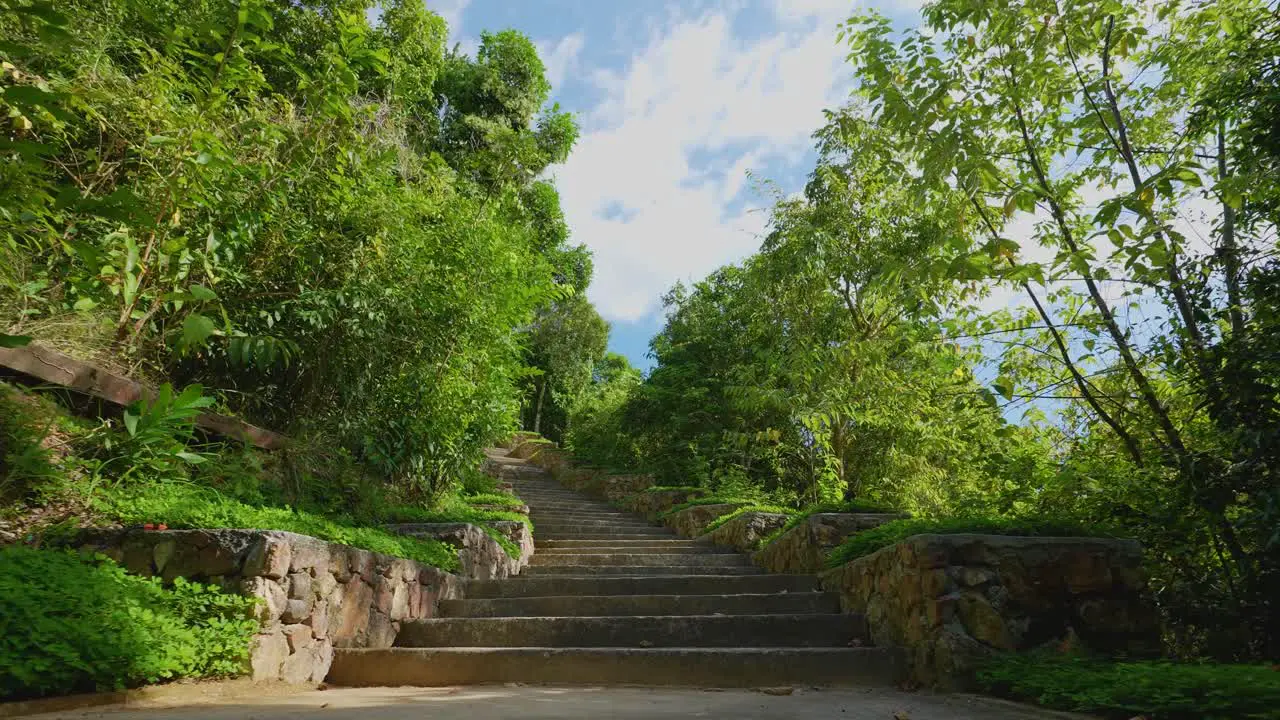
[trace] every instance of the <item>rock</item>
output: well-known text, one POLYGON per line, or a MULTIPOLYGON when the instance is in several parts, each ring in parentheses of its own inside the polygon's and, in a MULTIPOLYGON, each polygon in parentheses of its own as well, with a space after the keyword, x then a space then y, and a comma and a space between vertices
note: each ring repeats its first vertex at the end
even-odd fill
POLYGON ((663 521, 665 525, 674 529, 681 535, 687 537, 696 537, 702 534, 704 529, 710 522, 743 506, 745 503, 721 503, 709 505, 696 505, 666 516, 663 521))
POLYGON ((788 696, 794 693, 795 688, 790 686, 781 686, 777 687, 765 687, 760 689, 760 692, 767 695, 776 696, 788 696))
POLYGON ((291 625, 286 625, 281 628, 288 642, 291 653, 295 654, 308 647, 314 642, 312 633, 312 629, 309 625, 301 624, 295 624, 291 625))
POLYGON ((281 675, 281 669, 284 662, 289 657, 289 647, 288 642, 284 634, 278 631, 255 636, 254 647, 251 657, 251 666, 252 676, 255 681, 278 679, 281 675))
POLYGON ((292 599, 287 601, 284 609, 281 615, 281 621, 285 623, 301 623, 310 616, 313 605, 313 601, 309 598, 307 599, 292 599))
POLYGON ((757 563, 774 573, 811 573, 823 570, 828 553, 850 535, 902 517, 895 514, 861 513, 815 513, 801 520, 799 524, 776 539, 754 556, 757 563))
POLYGON ((733 547, 744 552, 754 551, 760 540, 784 526, 790 516, 781 513, 747 512, 741 514, 712 531, 704 535, 699 539, 708 539, 718 545, 733 547))
POLYGON ((289 574, 289 583, 288 598, 296 600, 312 600, 312 578, 310 574, 305 572, 294 572, 289 574))
POLYGON ((866 616, 873 644, 902 647, 908 652, 915 682, 947 689, 967 687, 977 664, 994 652, 1027 650, 1075 636, 1087 649, 1138 656, 1150 655, 1159 649, 1159 633, 1154 606, 1145 594, 1145 582, 1132 569, 1141 567, 1141 548, 1133 541, 1092 538, 1054 538, 927 534, 915 536, 823 574, 823 587, 840 593, 842 608, 866 616))
POLYGON ((320 600, 315 603, 310 617, 305 621, 307 625, 311 627, 313 636, 320 639, 326 638, 328 634, 328 602, 324 600, 320 600))
POLYGON ((176 541, 168 538, 157 543, 153 548, 153 561, 156 572, 163 572, 167 564, 174 554, 177 546, 176 541))
POLYGON ((292 549, 287 539, 274 535, 269 534, 263 536, 250 550, 244 565, 244 574, 248 576, 260 576, 276 579, 282 578, 288 573, 292 557, 292 549))
POLYGON ((649 489, 636 492, 621 499, 620 503, 623 508, 645 516, 648 520, 653 521, 661 514, 670 510, 675 506, 705 495, 706 491, 701 489, 687 490, 659 490, 649 489))

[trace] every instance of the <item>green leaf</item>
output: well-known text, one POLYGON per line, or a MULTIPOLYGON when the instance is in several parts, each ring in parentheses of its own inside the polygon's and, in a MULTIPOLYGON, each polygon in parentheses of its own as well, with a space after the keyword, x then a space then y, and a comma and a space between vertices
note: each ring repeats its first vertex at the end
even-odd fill
POLYGON ((139 417, 133 410, 132 407, 125 410, 123 416, 123 420, 127 431, 130 436, 136 436, 139 417))
POLYGON ((215 331, 215 324, 210 318, 193 312, 185 318, 183 325, 182 345, 190 347, 203 345, 215 331))
POLYGON ((190 286, 189 291, 192 296, 198 300, 207 301, 216 300, 218 296, 215 292, 208 288, 198 284, 190 286))
POLYGON ((0 348, 16 348, 23 347, 29 344, 33 339, 32 337, 23 335, 13 335, 0 333, 0 348))
POLYGON ((73 309, 77 311, 87 311, 97 307, 98 303, 92 299, 87 297, 83 297, 74 302, 73 309))

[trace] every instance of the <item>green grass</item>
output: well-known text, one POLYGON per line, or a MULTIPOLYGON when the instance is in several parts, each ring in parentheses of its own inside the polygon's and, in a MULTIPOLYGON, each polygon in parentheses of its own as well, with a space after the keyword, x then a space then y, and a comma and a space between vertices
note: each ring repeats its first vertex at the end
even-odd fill
POLYGON ((520 554, 520 547, 500 532, 486 524, 489 521, 515 521, 525 523, 532 533, 533 525, 527 516, 516 512, 476 508, 461 499, 451 498, 432 509, 418 506, 402 505, 389 507, 383 511, 387 514, 387 522, 398 523, 470 523, 478 526, 499 543, 511 557, 518 558, 520 554))
POLYGON ((486 493, 464 494, 460 497, 466 504, 474 506, 479 505, 518 506, 523 506, 524 502, 519 498, 509 494, 494 492, 484 492, 486 493))
POLYGON ((177 579, 166 588, 159 579, 128 575, 123 568, 103 556, 86 557, 67 551, 38 550, 21 546, 0 547, 0 683, 0 700, 118 689, 177 678, 239 675, 247 668, 251 640, 259 625, 253 616, 256 599, 225 593, 214 587, 177 579))
POLYGON ((1091 713, 1118 720, 1142 716, 1151 720, 1273 720, 1280 717, 1280 671, 1268 666, 1156 661, 1114 661, 1071 655, 1039 653, 1000 655, 978 671, 978 682, 988 692, 1013 699, 1035 702, 1054 709, 1091 713))
POLYGON ((879 504, 856 500, 836 503, 820 503, 808 506, 798 511, 793 509, 788 511, 792 515, 783 526, 762 538, 757 545, 757 549, 762 549, 775 541, 784 534, 793 529, 811 515, 821 513, 894 513, 899 512, 879 504))
POLYGON ((794 515, 798 512, 793 508, 783 506, 762 504, 749 504, 717 518, 707 525, 703 532, 708 533, 713 531, 742 515, 755 512, 794 515))
POLYGON ((954 518, 945 520, 923 519, 907 519, 897 520, 850 536, 829 555, 827 565, 834 568, 902 541, 914 535, 927 534, 960 534, 969 533, 1012 536, 1063 537, 1097 536, 1106 534, 1096 529, 1090 529, 1074 523, 1053 520, 1023 519, 1019 520, 990 518, 954 518))
POLYGON ((459 568, 456 550, 441 542, 399 535, 377 527, 363 526, 348 518, 326 516, 287 507, 252 505, 221 494, 210 488, 183 482, 164 482, 124 487, 98 489, 92 500, 93 508, 107 518, 126 525, 144 523, 165 523, 171 528, 249 528, 292 532, 389 555, 406 558, 448 570, 459 568))
POLYGON ((688 501, 674 506, 670 509, 659 514, 658 518, 662 519, 693 507, 708 505, 735 503, 748 503, 752 501, 739 497, 735 497, 719 495, 712 495, 707 497, 695 498, 688 501))

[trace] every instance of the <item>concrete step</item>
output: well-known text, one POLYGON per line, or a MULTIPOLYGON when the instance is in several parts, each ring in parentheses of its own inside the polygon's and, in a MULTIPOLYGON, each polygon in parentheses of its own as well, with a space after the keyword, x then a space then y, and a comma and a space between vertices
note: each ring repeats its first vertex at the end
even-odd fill
POLYGON ((537 523, 535 538, 548 539, 572 539, 576 537, 583 539, 596 539, 602 537, 625 535, 666 537, 674 539, 678 538, 673 529, 654 526, 631 527, 605 526, 578 527, 545 523, 537 523))
POLYGON ((520 575, 528 577, 545 576, 580 576, 605 575, 638 577, 659 575, 741 575, 764 574, 762 569, 752 566, 627 566, 591 566, 587 565, 547 566, 527 566, 520 575))
POLYGON ((692 555, 714 555, 737 554, 735 548, 710 545, 673 546, 662 543, 616 543, 600 544, 608 541, 594 541, 588 546, 564 547, 553 547, 535 546, 535 552, 540 555, 624 554, 669 554, 692 555))
POLYGON ((706 595, 725 594, 806 593, 818 590, 820 586, 817 577, 805 575, 759 574, 755 575, 699 575, 620 577, 596 576, 550 576, 540 577, 518 576, 507 579, 471 580, 466 583, 465 594, 468 599, 532 597, 575 595, 706 595))
POLYGON ((581 503, 541 502, 534 502, 532 506, 542 511, 567 511, 571 512, 584 511, 621 512, 616 507, 601 503, 591 503, 585 502, 581 503))
POLYGON ((696 548, 733 551, 722 546, 718 546, 706 541, 685 539, 658 539, 617 540, 539 540, 534 543, 538 552, 554 549, 581 549, 588 550, 593 548, 614 547, 623 548, 627 547, 642 548, 670 548, 674 551, 681 548, 696 548))
POLYGON ((558 531, 552 532, 538 526, 535 533, 535 542, 546 541, 580 540, 594 542, 610 542, 614 540, 652 540, 677 539, 678 537, 672 530, 660 528, 635 532, 621 531, 611 533, 558 531))
MULTIPOLYGON (((797 593, 688 595, 585 595, 447 600, 441 601, 440 616, 456 618, 471 617, 587 617, 652 616, 804 614, 823 614, 838 613, 840 609, 838 595, 821 592, 795 592, 797 593)), ((749 645, 749 638, 743 637, 742 644, 749 645)))
POLYGON ((604 528, 624 528, 647 529, 657 527, 637 518, 622 518, 614 520, 606 519, 564 519, 556 520, 534 517, 531 513, 531 518, 541 526, 549 528, 585 528, 589 529, 604 528))
POLYGON ((675 537, 676 531, 669 528, 660 528, 655 525, 634 524, 622 525, 616 525, 607 523, 595 525, 585 525, 562 523, 538 523, 539 534, 544 536, 568 533, 589 534, 596 536, 626 536, 626 534, 658 534, 662 536, 675 537))
POLYGON ((396 639, 396 647, 799 647, 848 647, 851 642, 866 642, 866 625, 859 616, 839 614, 719 615, 605 617, 479 617, 435 619, 403 623, 396 639))
POLYGON ((609 553, 544 554, 534 554, 530 561, 530 566, 659 566, 682 567, 739 567, 752 565, 748 556, 734 553, 660 554, 609 553))
POLYGON ((517 682, 528 683, 716 687, 755 687, 794 684, 809 686, 885 686, 898 679, 904 666, 900 652, 883 648, 529 648, 430 648, 338 649, 326 682, 330 685, 361 686, 443 686, 517 682))
POLYGON ((539 508, 530 508, 531 514, 538 516, 545 520, 553 521, 557 519, 572 520, 578 520, 582 519, 608 521, 614 520, 643 521, 638 516, 630 513, 590 510, 571 511, 557 510, 547 510, 539 508))

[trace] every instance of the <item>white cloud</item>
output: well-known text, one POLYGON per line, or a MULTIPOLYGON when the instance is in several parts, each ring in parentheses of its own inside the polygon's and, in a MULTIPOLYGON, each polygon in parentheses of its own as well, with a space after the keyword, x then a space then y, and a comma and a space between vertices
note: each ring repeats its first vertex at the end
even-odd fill
POLYGON ((584 133, 567 164, 554 171, 574 238, 594 250, 596 274, 590 295, 604 316, 617 320, 636 320, 654 311, 661 293, 678 279, 697 279, 720 265, 755 251, 766 219, 762 213, 739 209, 733 203, 744 187, 745 171, 769 159, 782 160, 803 173, 809 160, 810 134, 823 123, 822 109, 841 104, 850 75, 835 39, 834 23, 850 10, 848 4, 807 0, 802 7, 778 0, 777 28, 748 42, 734 34, 734 11, 722 9, 695 16, 673 16, 652 31, 647 44, 620 70, 597 70, 588 79, 605 95, 602 103, 584 116, 584 133), (696 165, 694 155, 715 160, 710 170, 696 165))
POLYGON ((564 37, 552 44, 541 42, 537 43, 538 52, 546 67, 546 78, 553 88, 553 92, 561 86, 569 73, 577 69, 579 58, 585 42, 584 37, 580 32, 564 37))
POLYGON ((471 0, 426 0, 427 9, 439 15, 444 19, 448 26, 450 38, 456 41, 460 35, 462 15, 469 4, 471 0))

